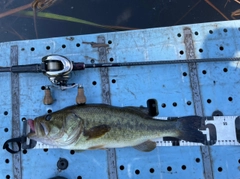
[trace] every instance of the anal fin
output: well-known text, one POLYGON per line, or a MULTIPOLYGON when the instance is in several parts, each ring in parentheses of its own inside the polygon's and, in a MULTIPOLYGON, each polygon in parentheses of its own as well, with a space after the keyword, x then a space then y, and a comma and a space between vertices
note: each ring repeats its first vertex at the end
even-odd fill
POLYGON ((134 148, 140 151, 147 152, 149 152, 155 149, 156 147, 156 142, 154 142, 149 140, 145 142, 140 144, 133 147, 134 148))

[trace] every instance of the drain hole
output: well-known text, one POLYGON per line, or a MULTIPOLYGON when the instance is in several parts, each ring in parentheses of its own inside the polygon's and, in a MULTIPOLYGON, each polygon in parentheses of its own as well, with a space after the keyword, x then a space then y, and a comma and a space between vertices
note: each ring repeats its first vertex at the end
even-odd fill
POLYGON ((172 171, 172 167, 170 166, 168 166, 167 169, 168 171, 172 171))
POLYGON ((223 168, 222 170, 222 167, 219 167, 218 170, 220 172, 222 172, 223 168))
POLYGON ((151 172, 149 173, 154 173, 154 169, 152 168, 151 167, 149 171, 151 172))
POLYGON ((207 103, 211 104, 209 103, 211 103, 211 99, 207 99, 207 103))
POLYGON ((135 170, 135 174, 138 174, 136 175, 140 174, 140 170, 136 169, 138 170, 135 170))
POLYGON ((225 47, 221 46, 218 48, 222 51, 225 49, 223 48, 225 47))
POLYGON ((161 106, 163 107, 161 108, 163 108, 167 107, 166 106, 165 102, 164 104, 163 102, 161 106))
POLYGON ((198 164, 200 162, 200 158, 196 158, 195 160, 198 164))
POLYGON ((181 170, 186 170, 186 166, 184 165, 183 164, 181 168, 183 169, 181 170))
POLYGON ((228 72, 228 69, 226 68, 223 69, 224 72, 228 72))
POLYGON ((120 167, 120 170, 124 170, 124 166, 122 164, 120 167))
POLYGON ((182 49, 179 53, 181 54, 179 55, 183 55, 184 53, 184 51, 182 49))
POLYGON ((177 105, 177 103, 175 102, 173 102, 173 106, 176 107, 177 105))
POLYGON ((70 150, 70 154, 74 155, 75 153, 75 151, 74 150, 70 150))
POLYGON ((6 158, 5 163, 9 163, 9 159, 7 159, 6 158))
POLYGON ((187 105, 191 105, 191 101, 187 101, 187 105))

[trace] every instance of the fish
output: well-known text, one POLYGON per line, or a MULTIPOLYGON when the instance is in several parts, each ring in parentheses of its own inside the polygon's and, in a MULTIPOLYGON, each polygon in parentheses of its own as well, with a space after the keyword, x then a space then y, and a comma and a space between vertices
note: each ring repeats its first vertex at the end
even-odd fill
POLYGON ((138 150, 146 152, 150 152, 156 148, 156 144, 153 140, 162 137, 172 137, 191 142, 198 142, 203 143, 206 141, 206 137, 202 132, 198 130, 201 126, 201 116, 190 116, 178 118, 175 120, 159 120, 155 119, 146 112, 146 110, 139 107, 119 107, 103 104, 85 104, 83 105, 74 105, 36 118, 33 120, 28 118, 28 124, 31 130, 27 135, 27 137, 42 143, 64 149, 75 150, 83 151, 81 150, 103 149, 114 148, 133 147, 138 150))

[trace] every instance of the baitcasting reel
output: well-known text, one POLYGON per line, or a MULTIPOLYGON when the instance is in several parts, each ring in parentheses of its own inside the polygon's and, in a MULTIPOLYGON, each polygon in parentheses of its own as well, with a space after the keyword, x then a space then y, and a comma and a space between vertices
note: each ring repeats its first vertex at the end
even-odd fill
POLYGON ((71 61, 67 58, 63 56, 57 55, 49 55, 42 58, 42 65, 44 65, 45 71, 42 73, 47 76, 52 83, 53 86, 62 90, 63 90, 75 87, 78 85, 76 84, 69 84, 67 83, 68 81, 71 77, 71 73, 73 69, 73 62, 71 61))

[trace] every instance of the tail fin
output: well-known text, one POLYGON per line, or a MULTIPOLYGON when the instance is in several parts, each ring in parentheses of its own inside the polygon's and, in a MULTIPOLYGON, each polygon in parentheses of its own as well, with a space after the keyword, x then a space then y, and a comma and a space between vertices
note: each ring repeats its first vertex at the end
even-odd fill
POLYGON ((177 128, 179 131, 179 139, 191 142, 196 142, 206 144, 207 140, 206 135, 202 133, 202 132, 197 129, 200 129, 201 127, 202 121, 202 117, 198 116, 185 116, 187 117, 182 117, 177 119, 177 128))

